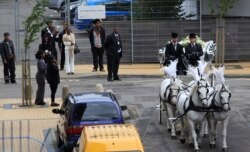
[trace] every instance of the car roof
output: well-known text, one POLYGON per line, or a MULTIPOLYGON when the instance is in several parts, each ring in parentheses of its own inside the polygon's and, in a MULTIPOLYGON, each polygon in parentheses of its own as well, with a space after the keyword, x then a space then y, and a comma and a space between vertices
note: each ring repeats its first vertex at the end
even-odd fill
POLYGON ((81 142, 85 142, 82 140, 85 139, 87 144, 93 144, 93 148, 94 146, 100 151, 126 151, 144 151, 143 148, 138 132, 134 125, 130 124, 113 124, 109 125, 105 125, 87 126, 84 128, 82 132, 82 136, 85 135, 85 138, 81 138, 81 142), (104 146, 97 146, 99 145, 106 145, 104 146))
POLYGON ((73 94, 73 95, 75 99, 75 103, 84 103, 89 102, 87 103, 92 102, 107 102, 112 103, 116 102, 116 99, 114 95, 110 93, 106 92, 91 92, 89 93, 85 93, 73 94))

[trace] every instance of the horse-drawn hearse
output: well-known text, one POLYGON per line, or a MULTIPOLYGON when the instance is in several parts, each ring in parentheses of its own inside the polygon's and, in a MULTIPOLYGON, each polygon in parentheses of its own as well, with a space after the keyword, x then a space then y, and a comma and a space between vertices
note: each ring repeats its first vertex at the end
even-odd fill
MULTIPOLYGON (((203 48, 204 54, 201 58, 197 67, 187 65, 187 76, 181 76, 182 78, 176 74, 178 60, 172 61, 171 60, 170 65, 161 69, 164 73, 166 77, 160 85, 160 89, 159 96, 160 100, 159 109, 159 120, 162 125, 162 114, 165 113, 166 123, 168 131, 171 132, 172 140, 177 138, 176 132, 177 126, 180 126, 180 141, 184 144, 186 140, 189 144, 193 143, 195 152, 200 152, 199 144, 204 136, 209 136, 210 140, 210 147, 213 148, 217 145, 215 144, 217 129, 217 122, 222 121, 222 132, 223 140, 222 151, 228 151, 228 148, 226 140, 227 136, 227 128, 229 117, 231 93, 225 83, 224 72, 224 67, 216 68, 212 66, 212 61, 215 55, 216 50, 216 46, 213 41, 209 41, 204 43, 203 48), (183 81, 183 77, 190 77, 188 82, 183 81), (214 78, 216 82, 210 80, 214 78), (196 131, 198 127, 199 132, 196 131)), ((163 48, 159 50, 159 58, 160 64, 163 64, 165 60, 165 49, 163 48)))

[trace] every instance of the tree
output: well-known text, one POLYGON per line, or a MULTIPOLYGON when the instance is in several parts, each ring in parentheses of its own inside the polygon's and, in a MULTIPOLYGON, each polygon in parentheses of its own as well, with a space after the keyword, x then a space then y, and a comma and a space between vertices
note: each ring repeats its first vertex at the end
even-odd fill
POLYGON ((216 19, 217 17, 216 24, 216 39, 217 49, 217 53, 215 57, 215 62, 216 66, 222 66, 224 65, 225 55, 225 19, 224 19, 227 13, 234 5, 238 0, 209 0, 209 5, 211 12, 212 15, 215 15, 216 19))
POLYGON ((140 20, 157 20, 176 19, 181 19, 183 18, 185 14, 183 12, 182 8, 182 4, 184 0, 155 0, 157 1, 151 0, 136 0, 134 4, 133 10, 134 14, 133 14, 135 19, 140 20))
POLYGON ((37 34, 45 24, 45 20, 46 20, 44 15, 45 7, 48 2, 48 0, 37 0, 35 5, 32 10, 31 15, 27 17, 27 19, 23 22, 24 26, 25 33, 24 44, 24 58, 22 61, 22 88, 23 102, 23 106, 29 106, 31 105, 32 95, 31 78, 30 71, 30 59, 27 58, 27 55, 31 44, 36 40, 37 40, 37 34))
POLYGON ((233 8, 234 4, 239 0, 209 0, 209 5, 211 12, 212 15, 215 15, 220 18, 224 18, 229 10, 232 8, 233 8))

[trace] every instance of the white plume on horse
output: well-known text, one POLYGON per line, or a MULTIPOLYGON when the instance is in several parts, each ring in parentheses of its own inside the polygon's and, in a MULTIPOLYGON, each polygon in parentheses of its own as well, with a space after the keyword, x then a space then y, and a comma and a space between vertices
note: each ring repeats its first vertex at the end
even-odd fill
POLYGON ((198 71, 198 67, 194 67, 190 65, 188 65, 187 72, 187 74, 192 76, 195 81, 199 81, 201 77, 200 76, 198 71))
POLYGON ((199 61, 198 62, 198 67, 200 75, 204 75, 206 67, 207 67, 208 63, 209 62, 199 61))
POLYGON ((170 61, 170 62, 169 66, 168 66, 161 68, 161 71, 164 71, 164 74, 170 76, 168 77, 176 78, 177 76, 176 71, 177 73, 177 67, 178 59, 177 59, 173 61, 170 61))
POLYGON ((214 67, 213 68, 213 72, 216 78, 217 82, 217 83, 222 85, 225 84, 224 71, 225 67, 223 66, 224 67, 219 67, 218 69, 214 67))

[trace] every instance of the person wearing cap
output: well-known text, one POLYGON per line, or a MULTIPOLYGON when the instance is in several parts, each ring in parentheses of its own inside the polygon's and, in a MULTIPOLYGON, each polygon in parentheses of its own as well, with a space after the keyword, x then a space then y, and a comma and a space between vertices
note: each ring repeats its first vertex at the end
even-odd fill
POLYGON ((105 71, 103 65, 103 59, 104 49, 105 35, 105 31, 103 27, 102 28, 100 19, 95 19, 93 22, 94 25, 93 28, 90 29, 89 34, 89 39, 91 46, 91 48, 93 56, 93 71, 91 72, 96 72, 98 70, 98 66, 99 66, 99 70, 103 72, 105 71))
POLYGON ((122 57, 122 43, 120 35, 116 26, 114 29, 113 27, 113 32, 109 35, 107 37, 105 41, 105 47, 107 58, 107 63, 108 75, 107 80, 109 81, 113 81, 113 80, 117 81, 121 81, 121 80, 118 75, 118 71, 121 57, 122 57))
POLYGON ((188 44, 185 48, 185 55, 189 62, 189 64, 193 65, 191 66, 197 66, 198 64, 198 60, 199 62, 200 58, 203 54, 202 46, 201 45, 196 43, 196 35, 193 33, 191 33, 189 34, 190 44, 188 44))
POLYGON ((0 53, 1 51, 2 60, 4 67, 4 76, 5 84, 8 84, 9 82, 14 83, 16 83, 15 76, 16 78, 15 71, 15 61, 16 57, 15 53, 14 46, 13 42, 10 37, 10 33, 6 32, 4 34, 4 39, 2 43, 0 45, 0 53))
POLYGON ((181 46, 178 42, 178 33, 172 33, 171 36, 171 41, 170 43, 166 45, 166 53, 165 51, 166 58, 164 64, 164 66, 168 66, 170 63, 170 61, 174 61, 174 60, 178 59, 177 70, 177 74, 180 75, 185 75, 186 73, 185 74, 185 69, 186 69, 183 63, 182 58, 184 55, 182 44, 181 46))

